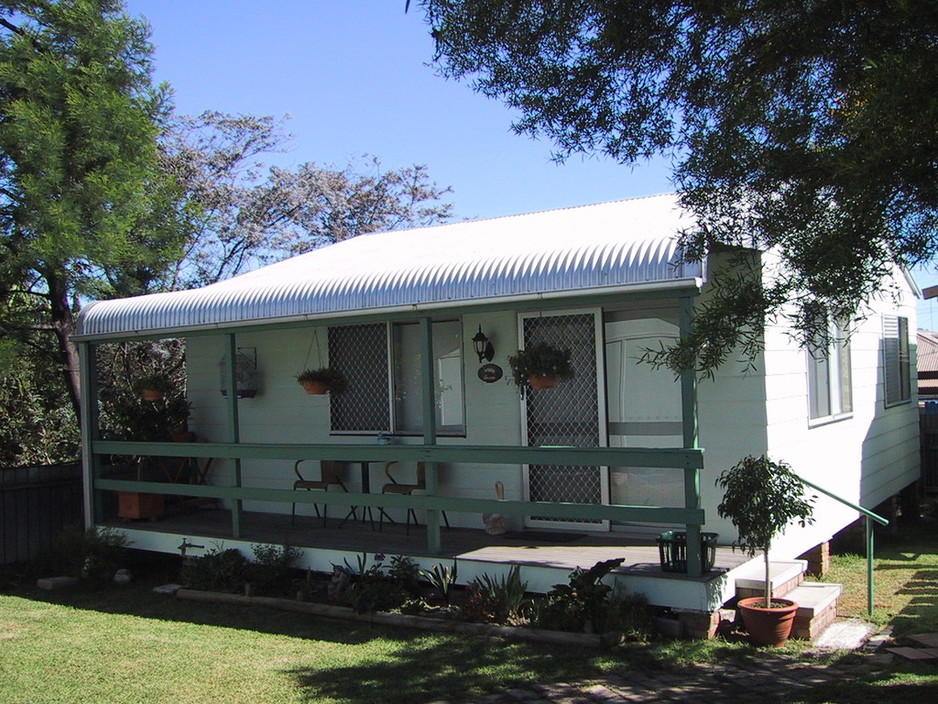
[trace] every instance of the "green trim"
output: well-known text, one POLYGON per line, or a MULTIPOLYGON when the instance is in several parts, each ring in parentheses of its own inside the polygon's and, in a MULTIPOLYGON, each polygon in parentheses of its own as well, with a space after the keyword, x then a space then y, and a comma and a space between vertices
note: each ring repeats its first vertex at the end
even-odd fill
MULTIPOLYGON (((433 351, 432 318, 423 316, 419 322, 420 334, 421 380, 423 440, 425 446, 435 446, 437 441, 435 388, 436 384, 436 371, 433 351)), ((440 528, 440 513, 431 509, 426 516, 428 553, 437 554, 442 553, 440 528)), ((434 496, 438 490, 437 473, 437 465, 433 462, 425 462, 425 495, 434 496)))
POLYGON ((311 491, 194 485, 107 479, 97 479, 94 486, 97 490, 128 491, 168 495, 226 499, 237 501, 258 501, 284 503, 312 503, 342 506, 366 506, 388 508, 408 508, 471 513, 499 513, 507 515, 539 515, 563 518, 622 521, 640 521, 702 525, 705 518, 703 509, 690 510, 681 508, 538 502, 528 502, 513 500, 479 499, 443 496, 345 493, 338 491, 311 491))
POLYGON ((94 443, 99 437, 99 415, 97 381, 97 346, 89 343, 80 343, 78 347, 79 353, 79 376, 82 393, 79 398, 81 454, 84 470, 83 489, 85 500, 85 523, 91 525, 102 517, 102 508, 95 492, 93 492, 90 477, 95 475, 100 459, 92 451, 94 443))
MULTIPOLYGON (((698 443, 697 373, 693 368, 680 372, 682 406, 683 445, 686 450, 696 448, 698 443)), ((700 525, 686 524, 687 563, 688 575, 701 576, 703 572, 703 560, 701 550, 701 534, 700 525)), ((699 470, 686 468, 684 472, 684 493, 685 509, 699 509, 700 503, 699 470)), ((694 299, 685 295, 679 299, 680 330, 681 340, 689 337, 692 331, 694 320, 694 299)))
POLYGON ((353 462, 372 461, 432 462, 458 464, 555 464, 579 466, 594 466, 702 469, 703 465, 703 449, 671 449, 600 447, 539 447, 444 445, 310 444, 132 442, 117 441, 95 441, 92 446, 94 454, 134 456, 138 455, 290 460, 307 459, 323 459, 353 462))
POLYGON ((869 615, 873 616, 875 587, 874 580, 874 540, 873 521, 885 526, 890 523, 887 519, 861 506, 843 498, 803 478, 799 477, 804 484, 818 491, 848 507, 859 512, 864 518, 866 541, 867 575, 868 586, 867 591, 867 606, 869 615))
MULTIPOLYGON (((240 438, 239 401, 237 391, 237 377, 236 362, 238 353, 236 335, 232 333, 227 335, 227 341, 225 359, 225 369, 227 380, 226 386, 228 390, 226 408, 227 406, 228 433, 232 443, 239 444, 240 438)), ((232 510, 232 534, 234 538, 241 538, 241 521, 242 505, 240 500, 236 499, 233 503, 232 510)), ((241 487, 241 457, 234 457, 234 487, 241 487)))

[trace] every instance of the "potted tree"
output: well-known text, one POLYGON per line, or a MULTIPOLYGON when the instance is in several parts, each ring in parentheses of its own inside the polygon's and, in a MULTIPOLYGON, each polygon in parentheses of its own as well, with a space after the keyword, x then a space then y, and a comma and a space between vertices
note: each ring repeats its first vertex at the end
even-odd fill
POLYGON ((345 375, 339 371, 329 367, 315 369, 307 369, 296 376, 297 382, 304 387, 307 393, 312 394, 324 394, 328 392, 339 394, 345 391, 347 381, 345 375))
POLYGON ((137 380, 134 385, 134 389, 144 400, 153 401, 162 399, 166 393, 170 391, 173 387, 169 377, 164 374, 158 373, 153 373, 144 376, 137 380))
POLYGON ((738 539, 733 543, 754 556, 761 551, 764 557, 765 577, 763 596, 740 599, 737 605, 752 642, 757 645, 781 646, 789 637, 798 606, 791 600, 772 597, 769 564, 769 553, 772 541, 776 535, 792 522, 797 522, 801 527, 813 522, 813 503, 816 497, 804 497, 804 484, 786 463, 773 461, 764 456, 756 457, 748 456, 717 478, 716 485, 724 490, 723 500, 716 509, 722 518, 729 518, 738 531, 738 539))
POLYGON ((508 359, 512 372, 512 380, 523 392, 528 385, 534 389, 544 389, 556 387, 560 382, 574 377, 574 372, 570 362, 570 351, 557 348, 545 342, 536 342, 512 355, 508 359))

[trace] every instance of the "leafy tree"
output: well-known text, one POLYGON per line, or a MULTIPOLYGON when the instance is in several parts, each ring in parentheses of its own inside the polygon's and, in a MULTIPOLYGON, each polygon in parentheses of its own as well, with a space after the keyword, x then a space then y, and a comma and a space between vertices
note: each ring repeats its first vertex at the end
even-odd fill
POLYGON ((776 276, 759 287, 751 284, 755 260, 745 252, 731 257, 690 337, 656 357, 674 367, 712 372, 739 345, 751 356, 759 351, 765 321, 775 315, 789 316, 810 339, 821 309, 843 320, 862 314, 861 301, 889 292, 888 276, 896 265, 910 267, 933 258, 938 242, 938 6, 931 0, 728 0, 721 3, 651 0, 422 0, 436 45, 438 65, 445 76, 470 80, 476 89, 520 111, 516 132, 553 139, 559 160, 577 153, 603 153, 627 165, 658 154, 671 158, 681 202, 695 214, 698 226, 682 234, 685 256, 694 261, 717 251, 773 250, 779 254, 776 276))
POLYGON ((81 299, 138 293, 178 255, 183 233, 172 216, 177 190, 157 169, 157 136, 168 105, 165 89, 151 85, 149 47, 146 25, 123 14, 120 0, 5 0, 0 3, 0 259, 0 299, 32 317, 5 315, 0 322, 2 334, 47 351, 64 380, 68 398, 77 418, 79 387, 77 347, 70 341, 81 299))
POLYGON ((263 155, 285 151, 289 138, 282 131, 283 122, 268 116, 232 115, 209 111, 197 117, 177 116, 161 140, 161 163, 164 171, 178 181, 185 194, 180 212, 188 222, 189 230, 185 254, 164 280, 165 289, 188 288, 212 283, 256 266, 365 233, 437 223, 450 218, 452 206, 440 199, 450 190, 431 183, 425 166, 420 165, 385 171, 377 158, 365 156, 361 164, 348 164, 344 168, 322 167, 308 161, 293 168, 268 167, 262 160, 263 155))
MULTIPOLYGON (((451 206, 439 200, 446 191, 431 183, 423 166, 384 171, 373 158, 362 168, 330 169, 304 163, 295 169, 266 168, 260 155, 283 148, 287 138, 272 118, 206 113, 196 118, 173 116, 166 87, 151 84, 148 26, 124 15, 122 0, 0 0, 0 332, 6 344, 0 359, 0 407, 18 408, 18 433, 11 428, 2 460, 12 464, 74 452, 79 398, 78 354, 70 338, 83 301, 203 285, 235 274, 249 267, 369 231, 436 222, 448 218, 451 206), (43 445, 42 438, 58 438, 60 433, 70 440, 43 445), (61 404, 63 387, 71 404, 61 404), (26 431, 45 427, 44 435, 26 431)), ((181 376, 185 345, 173 340, 157 343, 130 343, 100 348, 102 418, 106 431, 118 437, 160 434, 130 387, 138 374, 157 370, 181 376), (132 374, 124 363, 131 359, 141 366, 132 374)), ((176 419, 185 417, 184 384, 172 399, 176 419)))
POLYGON ((0 425, 0 470, 11 467, 50 464, 73 461, 77 458, 79 442, 78 431, 70 406, 62 404, 60 384, 49 383, 49 379, 55 377, 55 368, 49 357, 38 350, 24 346, 15 339, 0 339, 0 417, 3 421, 0 425))

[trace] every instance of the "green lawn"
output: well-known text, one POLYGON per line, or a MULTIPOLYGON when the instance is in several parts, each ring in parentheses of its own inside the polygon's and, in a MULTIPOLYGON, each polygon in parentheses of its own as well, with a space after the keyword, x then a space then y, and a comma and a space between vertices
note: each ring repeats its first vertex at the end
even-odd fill
POLYGON ((180 601, 151 594, 152 583, 141 582, 123 589, 109 588, 105 591, 0 596, 0 703, 30 704, 90 702, 95 704, 219 702, 252 704, 290 702, 411 702, 486 692, 506 686, 549 678, 567 681, 615 666, 615 658, 599 652, 569 653, 558 659, 550 648, 462 638, 331 621, 259 608, 236 608, 180 601))
MULTIPOLYGON (((241 608, 182 601, 153 594, 150 589, 173 574, 146 574, 129 586, 49 592, 33 589, 31 577, 16 584, 0 575, 0 703, 9 704, 241 703, 332 702, 419 702, 473 696, 533 682, 573 682, 636 669, 650 675, 657 669, 678 670, 695 662, 758 662, 766 655, 739 641, 686 642, 631 645, 609 652, 582 651, 391 629, 328 620, 259 608, 241 608)), ((900 538, 880 537, 878 544, 877 598, 879 622, 893 624, 898 635, 938 630, 938 530, 929 524, 904 531, 900 538)), ((833 654, 825 658, 850 672, 836 687, 821 687, 791 702, 910 703, 938 700, 938 666, 903 664, 879 668, 854 655, 833 654)), ((845 611, 865 614, 865 569, 863 560, 851 556, 835 558, 832 579, 845 582, 845 611)), ((812 659, 804 644, 795 643, 781 651, 795 658, 812 659)))
MULTIPOLYGON (((881 625, 891 624, 895 637, 928 632, 938 632, 938 523, 933 519, 923 519, 914 524, 902 526, 898 534, 893 534, 887 529, 877 529, 875 545, 874 598, 874 622, 881 625)), ((867 569, 865 556, 849 552, 833 558, 831 572, 824 580, 844 584, 844 592, 838 605, 840 615, 867 619, 867 569)))

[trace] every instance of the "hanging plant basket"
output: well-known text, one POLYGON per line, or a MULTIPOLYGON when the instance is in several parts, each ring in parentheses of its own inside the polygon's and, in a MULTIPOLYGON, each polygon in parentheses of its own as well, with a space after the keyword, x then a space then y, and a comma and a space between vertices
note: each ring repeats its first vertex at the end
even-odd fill
POLYGON ((326 394, 329 390, 329 386, 323 381, 308 380, 300 382, 307 394, 320 395, 326 394))
POLYGON ((155 401, 163 399, 166 393, 174 387, 168 377, 162 374, 154 373, 139 379, 134 384, 134 389, 144 400, 151 401, 155 401))
POLYGON ((335 394, 344 393, 346 386, 346 376, 339 371, 332 368, 327 367, 318 369, 308 369, 297 375, 297 382, 302 385, 308 394, 313 394, 320 395, 330 392, 335 394))
POLYGON ((538 390, 555 388, 559 384, 561 380, 559 376, 539 375, 534 375, 529 378, 529 384, 532 389, 538 389, 538 390))
POLYGON ((562 350, 544 342, 536 342, 508 357, 512 373, 511 382, 518 386, 523 395, 526 386, 535 389, 548 389, 556 387, 560 382, 575 377, 570 361, 570 350, 562 350))

